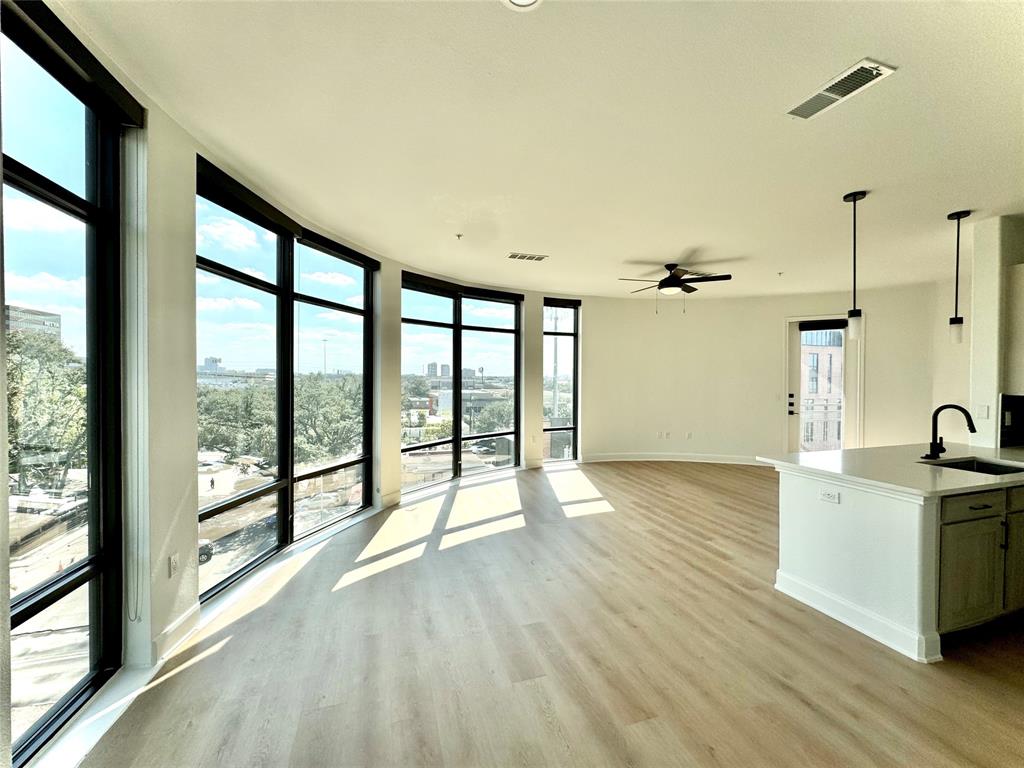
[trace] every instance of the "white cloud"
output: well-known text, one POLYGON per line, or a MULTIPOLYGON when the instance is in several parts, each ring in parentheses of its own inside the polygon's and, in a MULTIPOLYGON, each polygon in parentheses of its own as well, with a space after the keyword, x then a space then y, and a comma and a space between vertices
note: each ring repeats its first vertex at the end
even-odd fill
POLYGON ((44 272, 29 276, 12 273, 7 274, 5 280, 5 288, 8 300, 16 303, 19 294, 40 293, 50 296, 57 294, 84 298, 86 289, 84 276, 69 280, 44 272))
POLYGON ((339 311, 325 311, 316 313, 315 318, 330 321, 338 321, 349 324, 362 324, 362 317, 339 311))
POLYGON ((200 285, 215 285, 219 282, 218 278, 199 270, 196 274, 196 282, 200 285))
POLYGON ((200 248, 209 241, 218 245, 230 251, 242 251, 258 247, 257 233, 237 220, 224 217, 214 217, 209 221, 197 226, 197 244, 200 248))
POLYGON ((514 312, 513 308, 485 307, 480 307, 472 306, 466 309, 466 314, 476 317, 496 318, 510 321, 511 322, 514 316, 514 312))
POLYGON ((244 273, 250 276, 266 281, 268 280, 266 273, 251 267, 245 267, 240 270, 244 273))
POLYGON ((342 273, 336 272, 326 272, 319 271, 308 273, 302 273, 301 277, 311 281, 334 286, 345 286, 354 284, 355 280, 351 277, 342 273))
POLYGON ((361 342, 362 334, 330 328, 321 328, 323 329, 305 330, 300 330, 298 334, 299 341, 303 343, 323 342, 323 340, 353 342, 361 342))
POLYGON ((215 298, 205 297, 197 297, 197 311, 225 311, 234 309, 257 310, 262 309, 262 305, 258 302, 254 300, 242 297, 233 297, 229 298, 219 297, 215 298))
POLYGON ((85 223, 55 208, 32 198, 4 195, 3 206, 4 226, 16 231, 45 232, 59 233, 84 231, 85 223))

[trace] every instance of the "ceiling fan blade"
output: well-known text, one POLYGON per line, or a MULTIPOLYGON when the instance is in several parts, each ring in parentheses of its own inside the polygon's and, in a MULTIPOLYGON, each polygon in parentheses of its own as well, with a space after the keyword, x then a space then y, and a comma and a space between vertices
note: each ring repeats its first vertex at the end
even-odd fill
POLYGON ((680 286, 682 291, 688 294, 692 293, 697 292, 698 289, 685 283, 680 286))
POLYGON ((657 287, 656 283, 655 285, 651 285, 634 291, 629 292, 633 294, 652 289, 657 287))
POLYGON ((660 282, 657 280, 643 279, 633 278, 618 278, 619 281, 629 281, 646 282, 653 283, 660 282))
POLYGON ((686 277, 682 278, 685 283, 716 282, 714 281, 727 281, 732 279, 732 274, 723 274, 721 275, 713 275, 698 277, 694 277, 690 278, 686 277))
POLYGON ((684 267, 678 267, 671 273, 678 277, 683 278, 689 275, 696 277, 704 277, 709 276, 713 273, 702 272, 688 269, 684 267))

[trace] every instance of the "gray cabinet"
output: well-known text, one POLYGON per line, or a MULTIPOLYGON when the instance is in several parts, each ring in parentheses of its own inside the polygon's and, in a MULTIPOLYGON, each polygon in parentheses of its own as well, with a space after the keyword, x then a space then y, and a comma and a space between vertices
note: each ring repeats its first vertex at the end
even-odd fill
POLYGON ((939 632, 946 632, 980 623, 996 617, 1004 612, 1004 521, 1001 515, 942 525, 940 547, 939 632))
POLYGON ((1010 513, 1006 516, 1005 587, 1005 610, 1012 611, 1024 608, 1024 511, 1010 513))

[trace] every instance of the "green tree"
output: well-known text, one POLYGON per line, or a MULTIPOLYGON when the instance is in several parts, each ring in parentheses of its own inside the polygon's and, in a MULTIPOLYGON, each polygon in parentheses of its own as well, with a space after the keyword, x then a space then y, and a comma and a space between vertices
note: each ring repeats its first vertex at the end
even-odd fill
POLYGON ((503 431, 511 429, 513 423, 514 407, 513 401, 509 399, 493 402, 484 407, 476 416, 474 427, 475 433, 485 433, 503 431))
POLYGON ((23 486, 63 487, 70 467, 85 467, 87 462, 87 376, 85 366, 58 337, 37 331, 8 331, 6 335, 7 357, 9 471, 33 475, 21 478, 23 486), (52 458, 44 465, 32 461, 47 456, 52 458))
POLYGON ((263 466, 274 466, 277 462, 277 404, 276 387, 270 382, 259 382, 237 387, 223 388, 204 386, 198 388, 197 410, 200 450, 219 451, 225 453, 229 462, 243 455, 259 457, 263 466))
POLYGON ((321 374, 309 374, 296 377, 294 396, 295 463, 305 463, 339 458, 362 451, 363 423, 363 396, 361 376, 349 375, 327 377, 321 374))
POLYGON ((408 411, 411 407, 411 398, 429 397, 430 391, 428 383, 425 377, 420 375, 402 375, 401 380, 402 393, 401 408, 404 411, 408 411))

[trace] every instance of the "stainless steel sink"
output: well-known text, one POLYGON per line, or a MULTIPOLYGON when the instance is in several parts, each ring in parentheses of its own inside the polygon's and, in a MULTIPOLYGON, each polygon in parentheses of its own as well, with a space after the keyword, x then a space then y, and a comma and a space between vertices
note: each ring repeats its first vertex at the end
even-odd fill
POLYGON ((967 457, 942 460, 926 460, 918 463, 991 475, 998 475, 1024 473, 1024 466, 1019 466, 999 463, 973 457, 967 457))

